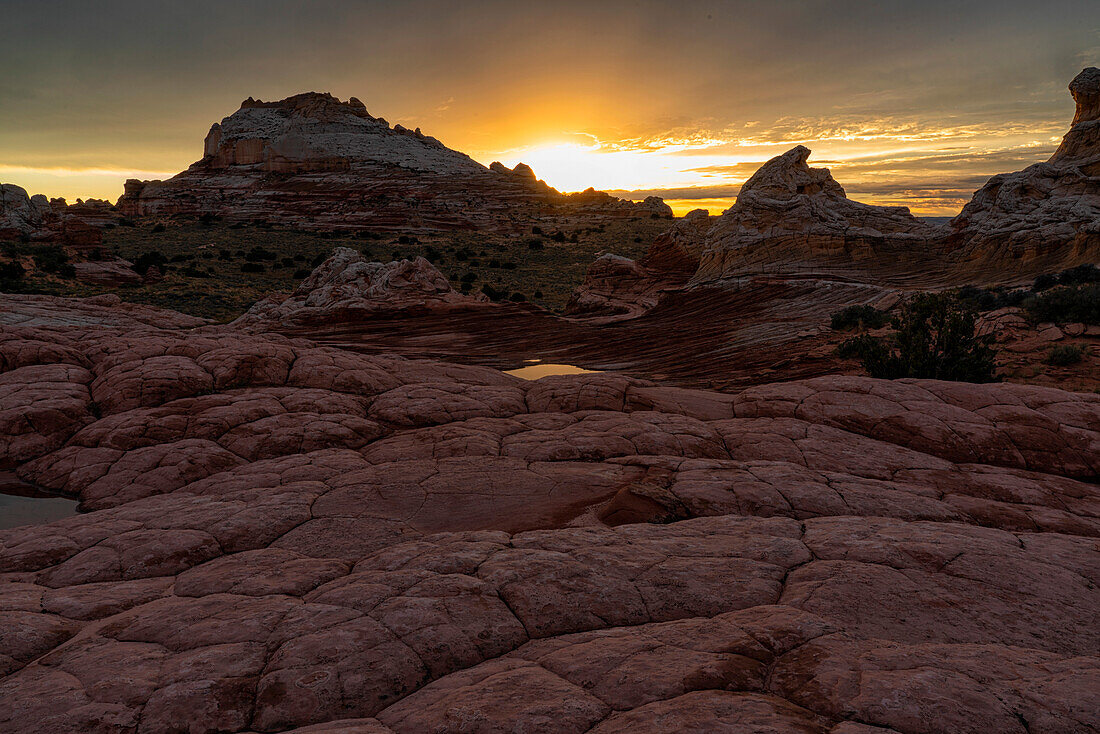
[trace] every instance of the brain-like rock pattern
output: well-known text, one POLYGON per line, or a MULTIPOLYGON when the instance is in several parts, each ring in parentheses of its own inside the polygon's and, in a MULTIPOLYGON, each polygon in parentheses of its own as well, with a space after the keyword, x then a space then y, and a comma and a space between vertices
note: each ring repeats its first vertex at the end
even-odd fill
POLYGON ((256 304, 238 321, 242 324, 293 324, 359 320, 376 311, 390 311, 415 307, 440 309, 462 307, 489 302, 483 294, 464 295, 452 290, 447 279, 424 258, 383 263, 370 261, 354 250, 339 246, 332 256, 319 266, 285 299, 267 299, 256 304))
POLYGON ((117 305, 11 296, 0 341, 0 420, 6 461, 22 479, 78 496, 90 512, 61 521, 0 532, 0 730, 16 732, 596 732, 741 731, 843 734, 954 732, 1091 732, 1100 730, 1100 396, 1033 387, 831 377, 760 386, 733 395, 680 389, 608 373, 522 381, 490 369, 348 352, 282 336, 176 322, 177 316, 144 309, 138 322, 117 305))

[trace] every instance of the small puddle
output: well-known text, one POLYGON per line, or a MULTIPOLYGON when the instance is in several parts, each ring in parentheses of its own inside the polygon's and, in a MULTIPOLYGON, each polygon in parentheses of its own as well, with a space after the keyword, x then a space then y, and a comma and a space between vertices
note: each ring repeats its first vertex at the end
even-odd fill
POLYGON ((25 525, 42 524, 77 515, 78 501, 40 490, 20 480, 11 472, 0 472, 0 529, 7 529, 25 525))
POLYGON ((567 364, 538 363, 511 370, 507 370, 503 373, 527 380, 537 380, 543 377, 558 375, 568 375, 598 373, 600 370, 590 370, 567 364))

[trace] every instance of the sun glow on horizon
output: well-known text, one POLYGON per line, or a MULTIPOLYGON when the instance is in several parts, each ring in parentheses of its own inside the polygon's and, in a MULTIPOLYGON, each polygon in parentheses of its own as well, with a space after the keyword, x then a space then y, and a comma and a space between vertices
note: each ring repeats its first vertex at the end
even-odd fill
MULTIPOLYGON (((694 172, 686 168, 685 158, 675 154, 683 148, 676 147, 654 150, 614 149, 597 142, 589 145, 571 142, 542 144, 511 151, 501 161, 511 168, 521 162, 531 166, 538 178, 565 193, 579 192, 591 187, 600 190, 633 190, 650 188, 694 187, 714 182, 704 173, 694 172)), ((721 160, 704 161, 725 164, 742 160, 724 156, 721 160)))

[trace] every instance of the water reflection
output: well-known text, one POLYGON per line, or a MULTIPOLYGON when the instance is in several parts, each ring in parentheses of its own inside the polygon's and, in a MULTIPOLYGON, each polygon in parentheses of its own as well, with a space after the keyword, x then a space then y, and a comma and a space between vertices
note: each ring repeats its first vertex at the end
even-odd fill
POLYGON ((590 370, 567 364, 538 363, 511 370, 504 373, 527 380, 536 380, 546 376, 597 373, 599 370, 590 370))
POLYGON ((20 480, 12 472, 0 472, 0 529, 6 529, 23 525, 42 524, 77 514, 77 501, 42 491, 20 480))

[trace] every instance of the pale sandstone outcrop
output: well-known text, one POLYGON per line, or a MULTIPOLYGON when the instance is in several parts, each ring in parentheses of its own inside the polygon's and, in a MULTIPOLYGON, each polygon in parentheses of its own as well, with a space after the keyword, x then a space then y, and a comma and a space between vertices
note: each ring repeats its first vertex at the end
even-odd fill
POLYGON ((801 145, 765 163, 742 187, 734 205, 720 216, 709 232, 695 279, 699 281, 733 276, 753 269, 846 266, 862 263, 872 265, 874 261, 917 252, 936 231, 932 226, 912 216, 907 208, 873 206, 850 200, 827 169, 810 168, 806 162, 811 150, 801 145))
POLYGON ((288 324, 349 322, 364 318, 377 311, 393 311, 415 308, 440 310, 474 306, 489 302, 483 294, 465 295, 453 290, 444 276, 423 258, 385 263, 369 261, 353 249, 340 247, 320 265, 288 297, 266 299, 257 303, 235 323, 242 325, 267 324, 288 324))
POLYGON ((978 267, 993 267, 1010 272, 1038 272, 1100 260, 1100 69, 1090 67, 1082 71, 1068 86, 1077 106, 1071 127, 1050 159, 1017 172, 997 175, 989 180, 951 223, 950 243, 955 256, 978 267))

